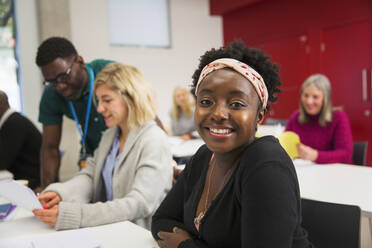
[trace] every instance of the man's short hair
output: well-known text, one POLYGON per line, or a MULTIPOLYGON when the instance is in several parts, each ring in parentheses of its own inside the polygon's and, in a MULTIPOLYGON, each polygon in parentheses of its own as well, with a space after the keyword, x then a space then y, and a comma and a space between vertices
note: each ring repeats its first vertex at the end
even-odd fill
POLYGON ((52 62, 56 59, 59 58, 67 58, 73 55, 74 55, 78 54, 75 48, 71 42, 65 38, 61 37, 51 37, 42 42, 42 43, 38 48, 37 54, 36 57, 36 64, 40 67, 48 64, 52 62))

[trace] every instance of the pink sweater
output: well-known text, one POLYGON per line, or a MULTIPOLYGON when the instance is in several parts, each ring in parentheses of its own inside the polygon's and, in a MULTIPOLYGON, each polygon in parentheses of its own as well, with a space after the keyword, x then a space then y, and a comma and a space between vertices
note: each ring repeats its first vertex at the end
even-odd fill
POLYGON ((286 126, 286 131, 293 131, 299 135, 301 143, 318 150, 318 157, 315 163, 345 163, 352 164, 353 143, 350 125, 348 118, 345 112, 341 110, 333 111, 333 120, 324 127, 319 125, 318 120, 318 116, 311 116, 309 122, 301 125, 298 121, 299 111, 296 111, 290 118, 286 126))

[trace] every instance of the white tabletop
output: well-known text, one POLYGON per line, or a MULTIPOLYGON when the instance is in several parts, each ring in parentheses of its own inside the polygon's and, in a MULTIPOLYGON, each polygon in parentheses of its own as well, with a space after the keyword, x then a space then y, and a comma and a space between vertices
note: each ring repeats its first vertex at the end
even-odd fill
POLYGON ((315 200, 359 206, 365 215, 372 218, 372 195, 370 191, 372 188, 372 168, 363 166, 340 164, 325 164, 323 165, 315 164, 301 160, 294 160, 296 170, 300 187, 301 197, 315 200))
MULTIPOLYGON (((93 231, 95 237, 102 247, 108 248, 125 247, 147 248, 158 247, 150 232, 150 231, 128 221, 111 224, 87 228, 89 230, 93 231)), ((31 212, 25 214, 23 209, 20 211, 16 211, 10 220, 2 221, 0 223, 0 246, 1 248, 1 243, 7 240, 13 240, 17 238, 22 238, 38 235, 53 233, 56 231, 33 216, 31 212)))
POLYGON ((255 135, 259 137, 267 135, 272 135, 276 137, 278 137, 284 132, 285 128, 286 127, 279 124, 275 125, 259 125, 257 130, 255 135))
POLYGON ((201 146, 205 143, 204 142, 201 138, 196 139, 192 139, 185 141, 183 141, 180 137, 176 136, 170 136, 168 139, 171 149, 172 155, 175 157, 189 157, 194 155, 199 148, 201 146))
MULTIPOLYGON (((199 147, 200 148, 204 143, 204 142, 201 138, 186 140, 188 141, 184 141, 178 136, 169 136, 168 139, 171 149, 172 155, 175 157, 189 157, 195 154, 199 147)), ((256 133, 257 136, 272 135, 276 137, 277 137, 282 133, 283 133, 285 127, 280 125, 259 125, 258 129, 256 133)))

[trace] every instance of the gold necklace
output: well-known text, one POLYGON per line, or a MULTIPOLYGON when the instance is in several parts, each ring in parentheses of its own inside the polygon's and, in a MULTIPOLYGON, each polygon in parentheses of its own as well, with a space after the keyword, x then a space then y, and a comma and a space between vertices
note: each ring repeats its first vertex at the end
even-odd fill
MULTIPOLYGON (((209 176, 209 183, 207 189, 207 194, 204 209, 204 211, 201 211, 198 216, 194 218, 194 223, 196 227, 197 230, 199 230, 199 228, 201 221, 203 218, 208 208, 208 202, 210 189, 211 183, 211 179, 213 172, 215 166, 214 153, 213 153, 211 158, 211 172, 209 176), (212 163, 213 160, 214 163, 212 163)), ((234 166, 232 166, 227 172, 224 177, 224 179, 222 185, 219 187, 223 187, 225 185, 227 177, 234 166)))

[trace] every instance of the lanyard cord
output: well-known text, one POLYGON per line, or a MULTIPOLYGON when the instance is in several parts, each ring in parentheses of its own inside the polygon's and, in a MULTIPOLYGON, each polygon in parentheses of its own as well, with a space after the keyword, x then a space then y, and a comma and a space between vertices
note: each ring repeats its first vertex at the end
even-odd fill
POLYGON ((86 152, 86 147, 85 142, 88 126, 89 119, 90 115, 92 100, 93 94, 94 76, 93 71, 90 67, 86 67, 87 69, 90 81, 90 85, 89 96, 86 114, 84 129, 84 133, 82 133, 81 126, 79 123, 79 121, 74 107, 72 101, 69 101, 70 108, 74 119, 76 124, 76 126, 81 137, 81 141, 84 155, 86 152))

